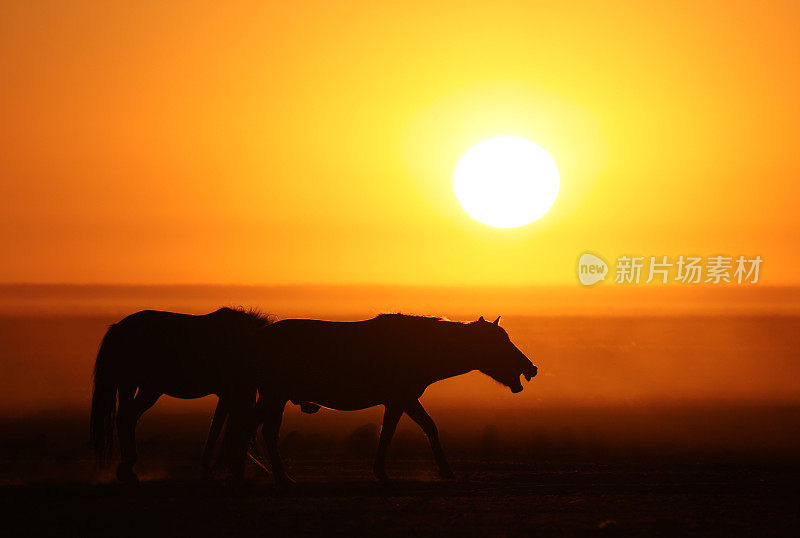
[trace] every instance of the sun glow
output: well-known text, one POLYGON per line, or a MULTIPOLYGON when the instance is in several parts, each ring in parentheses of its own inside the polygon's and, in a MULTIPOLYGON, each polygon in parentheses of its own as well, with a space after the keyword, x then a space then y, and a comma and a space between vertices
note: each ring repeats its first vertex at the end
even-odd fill
POLYGON ((529 141, 515 136, 503 136, 486 140, 474 146, 461 157, 454 174, 454 191, 459 202, 466 212, 477 221, 499 228, 511 228, 526 225, 542 217, 554 205, 559 189, 560 181, 557 166, 544 149, 529 141))

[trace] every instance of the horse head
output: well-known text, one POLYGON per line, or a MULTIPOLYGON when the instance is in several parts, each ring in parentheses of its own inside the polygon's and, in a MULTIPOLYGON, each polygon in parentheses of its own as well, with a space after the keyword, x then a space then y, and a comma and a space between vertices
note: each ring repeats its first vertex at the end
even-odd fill
POLYGON ((479 370, 509 388, 514 394, 524 390, 520 381, 520 376, 524 376, 526 381, 530 381, 537 373, 537 368, 511 341, 506 331, 499 324, 500 317, 490 323, 481 316, 477 321, 471 323, 476 338, 475 343, 475 349, 479 355, 479 370))

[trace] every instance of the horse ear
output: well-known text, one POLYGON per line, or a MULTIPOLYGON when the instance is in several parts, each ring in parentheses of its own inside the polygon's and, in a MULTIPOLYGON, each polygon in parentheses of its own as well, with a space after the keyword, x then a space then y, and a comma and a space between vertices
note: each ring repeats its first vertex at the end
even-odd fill
POLYGON ((498 316, 494 321, 493 324, 500 326, 499 325, 500 317, 502 316, 498 316))
POLYGON ((478 320, 476 321, 481 322, 485 322, 485 320, 483 316, 480 316, 478 320))

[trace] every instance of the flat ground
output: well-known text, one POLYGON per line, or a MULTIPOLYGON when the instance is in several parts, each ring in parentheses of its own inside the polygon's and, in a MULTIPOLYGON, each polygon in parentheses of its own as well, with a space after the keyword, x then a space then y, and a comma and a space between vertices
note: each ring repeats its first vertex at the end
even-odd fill
POLYGON ((41 485, 8 485, 0 488, 0 502, 5 509, 3 531, 13 535, 135 536, 170 535, 184 536, 203 535, 409 535, 454 534, 502 536, 531 535, 751 536, 797 536, 800 531, 800 467, 784 465, 628 464, 505 463, 461 460, 453 464, 459 477, 456 481, 437 481, 428 460, 395 460, 390 470, 397 481, 385 486, 371 480, 364 462, 296 461, 289 463, 299 483, 284 492, 276 490, 266 477, 251 477, 246 484, 234 490, 217 481, 194 478, 147 479, 135 488, 112 483, 41 485))
MULTIPOLYGON (((183 401, 165 398, 143 417, 137 430, 142 484, 134 489, 114 483, 111 473, 97 472, 87 441, 91 371, 98 344, 108 324, 122 316, 0 317, 0 530, 0 534, 93 536, 310 535, 477 535, 800 536, 800 408, 797 351, 800 347, 798 316, 613 318, 519 317, 503 321, 511 335, 535 360, 542 373, 516 396, 477 373, 433 385, 422 399, 439 426, 445 449, 460 479, 445 483, 435 477, 428 443, 418 427, 404 418, 390 449, 387 469, 397 482, 387 486, 376 484, 369 473, 381 418, 379 407, 349 414, 325 410, 308 416, 289 405, 281 434, 281 450, 299 485, 287 491, 276 491, 267 477, 251 467, 247 483, 236 491, 218 481, 202 479, 197 467, 215 400, 183 401)), ((270 304, 249 299, 245 304, 270 304)))

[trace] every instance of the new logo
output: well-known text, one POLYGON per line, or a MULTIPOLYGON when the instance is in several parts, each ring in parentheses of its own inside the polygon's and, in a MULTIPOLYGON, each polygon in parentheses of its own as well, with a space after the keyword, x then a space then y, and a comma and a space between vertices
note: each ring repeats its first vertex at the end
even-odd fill
POLYGON ((602 280, 604 280, 608 272, 608 266, 604 260, 590 253, 585 253, 580 256, 578 263, 578 278, 581 283, 586 286, 592 285, 602 280))

